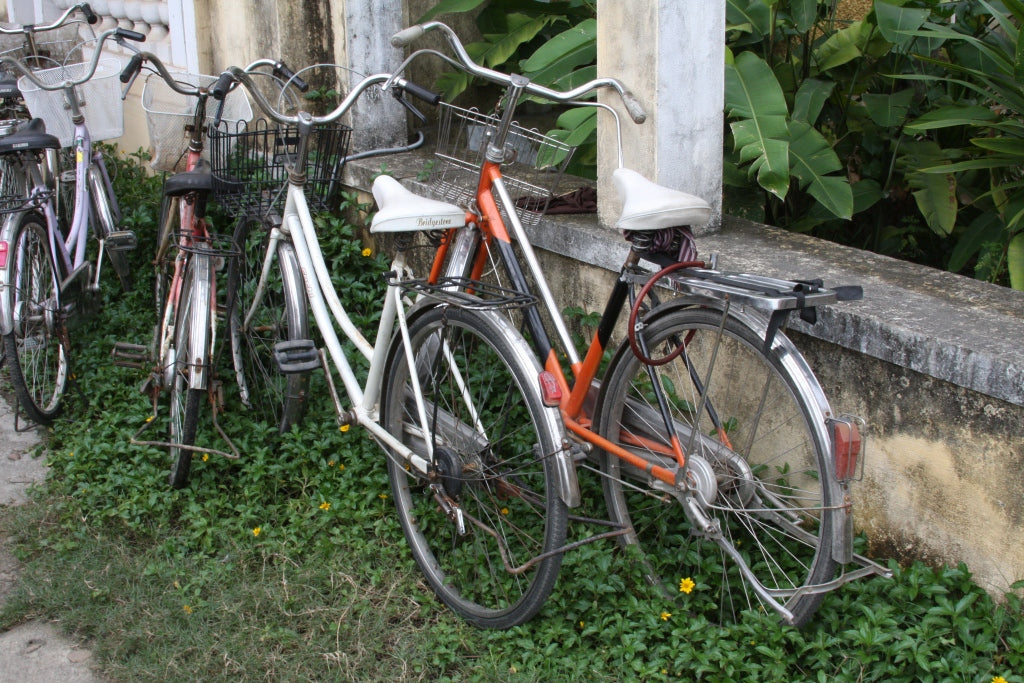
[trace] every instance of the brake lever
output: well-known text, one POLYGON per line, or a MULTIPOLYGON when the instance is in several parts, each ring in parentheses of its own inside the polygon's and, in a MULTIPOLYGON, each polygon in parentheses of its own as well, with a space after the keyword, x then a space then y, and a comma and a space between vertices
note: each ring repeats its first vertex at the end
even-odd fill
POLYGON ((399 88, 394 88, 392 93, 394 98, 419 120, 421 124, 425 124, 427 120, 426 115, 423 113, 404 97, 403 91, 399 88))

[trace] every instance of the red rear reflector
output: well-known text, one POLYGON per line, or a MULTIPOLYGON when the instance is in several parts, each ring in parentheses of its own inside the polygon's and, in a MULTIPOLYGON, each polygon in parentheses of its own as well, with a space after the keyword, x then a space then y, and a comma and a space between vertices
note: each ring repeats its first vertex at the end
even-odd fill
POLYGON ((552 407, 556 407, 560 405, 562 398, 562 391, 556 379, 552 373, 546 370, 540 372, 538 378, 543 402, 545 406, 552 407))
POLYGON ((841 481, 854 478, 857 473, 858 460, 862 445, 860 432, 855 424, 851 422, 835 422, 834 427, 835 461, 836 477, 841 481))
POLYGON ((9 247, 8 243, 5 240, 0 243, 0 268, 4 268, 7 266, 7 262, 9 247))

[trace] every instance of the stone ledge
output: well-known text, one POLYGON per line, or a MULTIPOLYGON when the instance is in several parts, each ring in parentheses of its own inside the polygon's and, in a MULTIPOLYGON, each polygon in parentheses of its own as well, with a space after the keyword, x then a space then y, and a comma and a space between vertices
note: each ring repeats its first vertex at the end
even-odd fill
MULTIPOLYGON (((1013 404, 1024 406, 1024 354, 1020 353, 1024 332, 1024 292, 1019 292, 945 272, 727 216, 719 233, 698 237, 700 255, 719 254, 719 268, 793 279, 822 278, 827 285, 862 285, 864 300, 821 308, 817 324, 810 326, 794 317, 792 327, 811 336, 1013 404)), ((550 217, 528 230, 535 247, 614 271, 622 262, 624 243, 617 231, 600 226, 594 215, 550 217)), ((429 157, 421 152, 353 162, 346 167, 346 183, 367 191, 372 176, 384 164, 390 174, 414 186, 429 157)))

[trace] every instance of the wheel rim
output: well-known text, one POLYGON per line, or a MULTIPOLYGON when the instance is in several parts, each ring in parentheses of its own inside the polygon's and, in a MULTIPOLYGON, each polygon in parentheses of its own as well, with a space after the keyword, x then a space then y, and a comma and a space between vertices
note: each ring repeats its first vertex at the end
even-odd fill
MULTIPOLYGON (((658 370, 658 380, 666 393, 684 450, 697 455, 710 465, 716 477, 717 495, 704 512, 719 525, 724 539, 739 551, 765 588, 784 591, 829 579, 835 567, 829 556, 829 488, 821 485, 824 448, 808 424, 808 412, 775 366, 764 361, 758 342, 727 330, 717 345, 719 318, 711 314, 694 318, 688 335, 666 335, 663 329, 652 333, 658 357, 669 354, 682 337, 688 338, 685 355, 658 370), (690 378, 694 370, 708 390, 704 400, 690 378), (715 374, 708 376, 708 365, 715 352, 715 374)), ((704 586, 703 595, 688 599, 692 606, 707 600, 702 609, 716 609, 721 619, 732 620, 748 609, 766 609, 741 575, 737 564, 723 555, 713 540, 696 535, 677 500, 669 496, 652 496, 637 473, 608 456, 606 494, 613 516, 636 529, 626 540, 643 551, 641 559, 649 580, 677 596, 683 579, 696 578, 704 586), (624 480, 621 486, 609 482, 624 480)), ((628 369, 610 393, 621 393, 625 400, 602 405, 601 433, 660 464, 670 462, 653 452, 663 430, 647 370, 627 356, 628 369)), ((782 596, 779 601, 798 611, 797 620, 810 617, 821 597, 805 595, 797 598, 782 596)))

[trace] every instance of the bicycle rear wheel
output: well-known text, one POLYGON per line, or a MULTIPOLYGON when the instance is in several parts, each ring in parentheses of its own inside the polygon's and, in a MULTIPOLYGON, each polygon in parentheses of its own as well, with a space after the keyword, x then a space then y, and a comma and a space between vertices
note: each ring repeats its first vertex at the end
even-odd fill
POLYGON ((300 270, 292 243, 278 241, 261 298, 256 298, 272 226, 253 217, 244 217, 238 222, 233 239, 233 248, 240 253, 230 260, 228 275, 228 308, 232 357, 242 402, 260 418, 272 424, 282 433, 301 422, 305 414, 310 371, 282 373, 275 359, 274 350, 277 343, 309 339, 307 303, 300 270))
POLYGON ((534 616, 551 592, 563 558, 557 550, 564 544, 568 511, 561 499, 553 455, 562 448, 560 419, 556 410, 543 407, 537 386, 539 368, 527 350, 518 354, 511 342, 517 335, 502 318, 441 306, 424 311, 409 326, 416 374, 423 392, 429 434, 424 434, 417 412, 405 349, 399 336, 393 341, 383 380, 382 425, 416 453, 426 458, 428 439, 433 446, 434 460, 425 478, 392 454, 388 461, 389 477, 402 528, 420 569, 440 599, 469 622, 486 628, 510 628, 534 616), (456 508, 463 515, 465 530, 461 534, 454 516, 456 508))
POLYGON ((754 579, 790 611, 797 626, 807 621, 821 603, 823 593, 797 593, 799 588, 821 584, 834 576, 836 565, 831 555, 831 528, 837 523, 825 459, 830 447, 824 439, 824 416, 814 392, 821 392, 814 377, 796 367, 778 342, 766 356, 763 338, 733 318, 727 318, 722 330, 722 312, 700 308, 683 308, 654 319, 642 332, 650 358, 664 357, 685 343, 685 351, 669 364, 647 368, 624 343, 611 363, 596 406, 597 433, 652 463, 671 467, 670 448, 655 389, 659 388, 689 462, 688 477, 702 493, 702 513, 721 528, 722 544, 700 529, 685 512, 678 488, 652 483, 643 473, 608 453, 601 455, 605 496, 612 521, 634 528, 621 541, 638 553, 648 580, 676 596, 692 587, 683 580, 691 577, 701 589, 687 604, 699 605, 701 595, 712 597, 721 619, 733 620, 746 609, 770 609, 754 589, 754 579), (726 548, 737 551, 752 572, 745 576, 726 548))
POLYGON ((206 391, 202 388, 190 388, 190 381, 193 371, 202 364, 209 372, 211 360, 207 343, 211 312, 209 306, 211 267, 210 255, 201 253, 191 254, 185 270, 179 302, 175 317, 175 340, 169 361, 174 366, 169 390, 170 396, 169 423, 168 428, 171 462, 169 482, 174 489, 186 486, 189 477, 193 451, 189 447, 195 444, 200 406, 206 391))
POLYGON ((13 327, 11 333, 3 336, 11 382, 20 405, 29 419, 40 424, 48 424, 60 414, 68 376, 68 357, 63 338, 63 322, 60 311, 57 278, 54 271, 45 220, 36 212, 24 212, 17 217, 19 223, 13 233, 13 248, 8 256, 11 260, 9 279, 10 289, 2 295, 10 297, 13 327))

